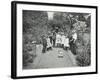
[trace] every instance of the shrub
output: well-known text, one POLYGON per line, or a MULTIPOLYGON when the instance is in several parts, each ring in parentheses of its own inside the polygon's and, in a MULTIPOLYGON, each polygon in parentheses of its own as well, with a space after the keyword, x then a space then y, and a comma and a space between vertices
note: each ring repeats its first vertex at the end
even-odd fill
POLYGON ((27 66, 29 64, 27 63, 32 63, 34 60, 36 56, 36 50, 35 52, 36 48, 35 50, 36 46, 33 44, 31 44, 27 43, 29 44, 24 44, 23 47, 24 48, 23 51, 23 66, 27 66))
POLYGON ((77 64, 80 66, 89 66, 91 62, 91 58, 90 49, 88 46, 79 46, 81 47, 77 48, 77 57, 76 55, 77 64))

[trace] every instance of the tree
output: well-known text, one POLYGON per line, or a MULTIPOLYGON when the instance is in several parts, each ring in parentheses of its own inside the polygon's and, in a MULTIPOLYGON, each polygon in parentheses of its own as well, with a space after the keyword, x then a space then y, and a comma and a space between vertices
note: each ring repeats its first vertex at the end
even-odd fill
POLYGON ((37 44, 40 43, 41 39, 40 40, 41 36, 41 35, 46 34, 47 30, 47 20, 48 22, 47 13, 44 11, 35 11, 27 10, 23 10, 23 65, 27 65, 28 63, 33 62, 34 58, 35 55, 36 57, 35 50, 36 50, 35 47, 36 47, 35 44, 33 46, 32 41, 36 41, 37 44))

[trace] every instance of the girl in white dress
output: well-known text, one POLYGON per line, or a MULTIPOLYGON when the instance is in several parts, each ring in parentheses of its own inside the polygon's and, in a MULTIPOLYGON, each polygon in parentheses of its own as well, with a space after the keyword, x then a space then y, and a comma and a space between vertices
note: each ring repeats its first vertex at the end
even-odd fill
POLYGON ((66 35, 66 37, 64 41, 64 49, 68 50, 70 46, 69 43, 69 39, 66 35))
POLYGON ((65 39, 65 35, 63 33, 62 35, 62 48, 64 48, 65 39))
POLYGON ((61 43, 61 36, 58 32, 56 35, 56 43, 57 47, 59 47, 61 43))
POLYGON ((51 45, 50 39, 51 38, 47 37, 47 50, 53 49, 52 48, 52 43, 51 45))

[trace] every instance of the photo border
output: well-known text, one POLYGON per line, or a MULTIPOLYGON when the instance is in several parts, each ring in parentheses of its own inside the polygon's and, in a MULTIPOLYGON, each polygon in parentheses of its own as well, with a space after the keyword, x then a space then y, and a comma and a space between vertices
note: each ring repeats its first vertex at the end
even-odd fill
POLYGON ((11 78, 16 79, 28 78, 32 78, 47 77, 51 77, 60 76, 64 76, 71 75, 69 76, 74 75, 78 75, 93 74, 97 74, 98 72, 98 44, 97 46, 98 42, 98 7, 96 6, 83 5, 79 5, 65 4, 50 3, 45 3, 35 2, 31 2, 17 1, 12 1, 11 4, 11 78), (66 7, 72 7, 87 8, 91 8, 96 9, 96 35, 95 33, 96 37, 95 35, 96 39, 95 37, 96 41, 96 45, 95 43, 96 47, 96 66, 95 64, 96 68, 95 66, 96 69, 95 70, 97 71, 93 72, 89 72, 75 73, 70 73, 58 74, 44 75, 30 76, 20 76, 22 77, 17 76, 17 4, 26 4, 30 5, 28 4, 41 5, 55 6, 66 7))

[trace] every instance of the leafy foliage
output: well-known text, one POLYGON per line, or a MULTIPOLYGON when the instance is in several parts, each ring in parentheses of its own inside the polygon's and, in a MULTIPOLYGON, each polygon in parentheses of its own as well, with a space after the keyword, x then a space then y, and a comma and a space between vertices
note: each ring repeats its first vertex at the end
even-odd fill
POLYGON ((27 65, 28 63, 33 62, 35 55, 36 57, 36 52, 35 51, 36 45, 31 43, 33 42, 31 41, 36 41, 37 45, 39 42, 40 44, 41 38, 42 35, 47 33, 47 14, 45 12, 39 11, 28 11, 24 10, 23 13, 23 65, 27 65), (33 54, 30 54, 31 53, 33 54))
POLYGON ((91 62, 91 57, 90 50, 89 46, 82 46, 78 48, 77 51, 77 58, 76 56, 77 64, 80 66, 89 66, 91 62))
POLYGON ((91 27, 90 22, 91 17, 85 18, 84 16, 88 15, 88 13, 83 13, 85 14, 80 13, 60 12, 55 12, 53 19, 54 20, 48 20, 48 16, 46 11, 39 11, 23 10, 23 65, 27 65, 29 63, 34 61, 34 59, 36 56, 35 52, 36 44, 40 44, 41 42, 41 36, 43 35, 47 35, 49 30, 50 31, 55 30, 56 32, 60 31, 58 32, 64 32, 64 33, 69 35, 70 37, 72 34, 72 30, 76 30, 78 34, 78 39, 75 45, 74 44, 75 48, 73 48, 76 53, 77 51, 77 58, 76 58, 79 65, 82 66, 89 65, 90 63, 90 39, 89 41, 90 37, 90 31, 91 27), (36 41, 36 43, 34 44, 32 44, 32 41, 36 41), (89 46, 88 49, 84 49, 87 48, 87 45, 89 46))

